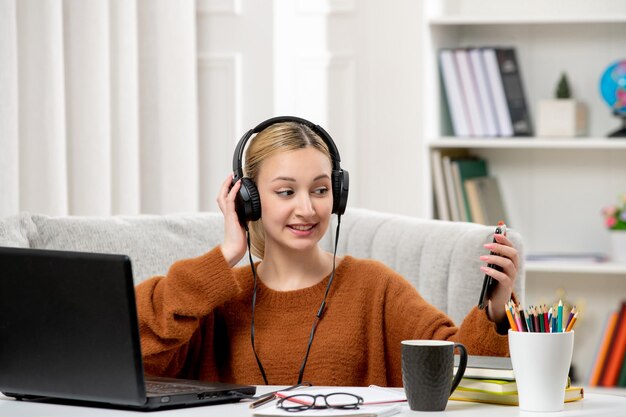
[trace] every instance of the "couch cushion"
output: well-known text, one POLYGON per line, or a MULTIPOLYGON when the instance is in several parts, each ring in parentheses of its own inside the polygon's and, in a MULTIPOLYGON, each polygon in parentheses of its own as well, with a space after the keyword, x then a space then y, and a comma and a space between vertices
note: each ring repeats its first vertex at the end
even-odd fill
POLYGON ((0 218, 0 246, 13 247, 20 247, 25 248, 29 246, 27 235, 27 231, 32 224, 29 215, 25 214, 21 214, 4 218, 0 218))
POLYGON ((223 241, 223 216, 218 213, 194 213, 189 214, 94 217, 79 216, 57 217, 38 215, 31 215, 35 228, 28 233, 31 248, 62 250, 71 250, 88 252, 125 254, 130 257, 136 284, 152 276, 165 274, 170 266, 177 260, 199 256, 223 241))

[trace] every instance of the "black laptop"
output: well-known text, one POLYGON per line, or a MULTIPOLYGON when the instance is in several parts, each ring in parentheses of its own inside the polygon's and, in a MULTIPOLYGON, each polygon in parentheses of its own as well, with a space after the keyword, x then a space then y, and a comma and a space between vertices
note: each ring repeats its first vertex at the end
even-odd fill
POLYGON ((237 401, 246 396, 254 395, 256 387, 221 383, 144 377, 131 265, 128 256, 89 253, 0 247, 0 391, 6 395, 20 399, 77 401, 81 404, 98 404, 106 407, 140 409, 148 410, 237 401))

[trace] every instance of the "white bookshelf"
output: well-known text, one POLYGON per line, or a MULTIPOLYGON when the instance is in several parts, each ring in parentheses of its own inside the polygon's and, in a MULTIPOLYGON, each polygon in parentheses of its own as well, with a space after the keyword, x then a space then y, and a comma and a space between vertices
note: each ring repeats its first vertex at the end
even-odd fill
POLYGON ((429 143, 430 149, 462 148, 475 149, 552 149, 575 150, 626 150, 626 140, 617 140, 600 137, 592 138, 593 137, 566 139, 553 139, 537 137, 532 138, 500 138, 496 139, 472 138, 440 137, 440 139, 429 143))
POLYGON ((544 274, 558 273, 575 274, 616 276, 616 278, 626 280, 626 265, 608 262, 607 263, 587 262, 544 261, 526 261, 525 266, 527 274, 531 273, 544 274))
MULTIPOLYGON (((551 0, 527 0, 523 2, 507 0, 423 0, 423 46, 420 51, 424 65, 422 88, 423 125, 421 129, 421 140, 424 146, 424 197, 431 217, 435 216, 430 160, 431 151, 439 149, 465 149, 487 160, 490 173, 499 179, 511 227, 519 231, 524 238, 526 252, 609 253, 608 233, 603 226, 601 208, 617 202, 618 195, 626 192, 626 139, 606 139, 607 133, 618 128, 620 124, 602 100, 598 86, 603 71, 613 61, 626 58, 626 2, 615 0, 551 0), (562 70, 566 71, 574 97, 585 103, 588 111, 588 136, 568 139, 539 138, 455 138, 444 112, 438 65, 438 50, 444 47, 515 46, 532 123, 536 129, 536 107, 539 100, 552 97, 562 70)), ((560 288, 564 288, 569 298, 586 309, 578 328, 574 360, 580 376, 586 378, 592 364, 605 317, 626 295, 626 266, 607 263, 528 262, 526 266, 527 289, 526 302, 534 303, 551 296, 560 288)))

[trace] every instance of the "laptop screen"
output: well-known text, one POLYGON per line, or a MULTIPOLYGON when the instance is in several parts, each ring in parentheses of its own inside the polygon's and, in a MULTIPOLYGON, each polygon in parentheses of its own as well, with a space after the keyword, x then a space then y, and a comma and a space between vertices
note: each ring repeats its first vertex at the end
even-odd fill
POLYGON ((128 256, 12 248, 0 248, 0 392, 141 406, 146 400, 131 265, 128 256))

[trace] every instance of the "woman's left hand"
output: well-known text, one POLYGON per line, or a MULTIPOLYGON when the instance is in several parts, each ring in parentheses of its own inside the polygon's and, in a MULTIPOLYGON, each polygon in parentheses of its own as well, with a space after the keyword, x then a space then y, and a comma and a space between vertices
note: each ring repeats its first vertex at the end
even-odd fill
POLYGON ((482 255, 480 259, 488 264, 492 264, 500 266, 503 271, 501 272, 493 268, 489 268, 487 265, 481 266, 481 270, 486 274, 498 281, 491 295, 487 309, 487 314, 490 320, 496 323, 501 323, 506 321, 505 304, 510 300, 516 279, 519 262, 518 250, 514 248, 511 241, 505 236, 500 234, 495 234, 494 237, 497 242, 485 244, 484 247, 494 254, 482 255))

